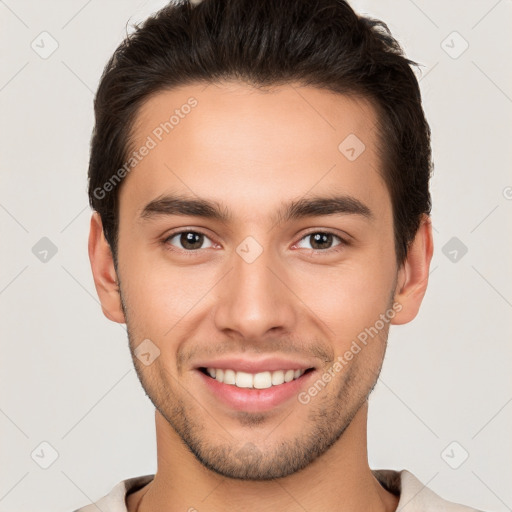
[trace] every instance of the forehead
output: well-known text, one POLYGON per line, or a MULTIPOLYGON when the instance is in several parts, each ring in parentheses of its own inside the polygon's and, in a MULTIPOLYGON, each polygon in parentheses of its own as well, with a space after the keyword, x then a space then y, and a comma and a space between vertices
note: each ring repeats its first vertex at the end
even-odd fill
POLYGON ((205 197, 224 203, 228 198, 231 205, 247 212, 257 204, 263 214, 265 206, 272 207, 285 197, 301 197, 309 193, 349 193, 366 203, 372 203, 377 211, 389 208, 389 198, 380 170, 376 111, 369 102, 361 98, 337 94, 321 89, 289 84, 262 91, 236 81, 212 84, 194 84, 158 93, 148 99, 138 111, 132 134, 132 150, 144 154, 127 176, 121 191, 121 203, 127 200, 142 207, 143 203, 168 192, 205 197), (141 151, 145 146, 151 149, 141 151))

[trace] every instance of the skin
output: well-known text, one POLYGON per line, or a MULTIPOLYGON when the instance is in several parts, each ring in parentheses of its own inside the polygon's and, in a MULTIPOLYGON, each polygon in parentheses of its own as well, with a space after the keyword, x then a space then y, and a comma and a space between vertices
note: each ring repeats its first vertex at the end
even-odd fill
POLYGON ((264 92, 235 81, 206 85, 198 84, 159 93, 141 107, 133 133, 134 148, 140 147, 156 127, 193 95, 199 102, 127 176, 120 188, 120 219, 117 269, 103 234, 101 220, 95 212, 91 220, 89 252, 97 292, 105 315, 112 321, 127 324, 134 365, 143 387, 155 406, 158 464, 155 480, 126 498, 129 512, 201 510, 285 511, 395 511, 399 498, 385 490, 370 471, 367 458, 367 399, 379 375, 384 356, 389 325, 409 322, 416 316, 426 289, 433 247, 431 223, 425 215, 404 264, 398 268, 395 256, 391 199, 380 172, 375 110, 366 100, 290 84, 264 92), (304 359, 316 367, 319 378, 360 334, 395 304, 401 311, 306 405, 293 398, 265 413, 237 411, 219 402, 203 383, 194 366, 203 357, 239 355, 249 359, 269 355, 304 359), (373 216, 343 213, 275 222, 276 212, 291 200, 335 194, 351 195, 369 208, 373 216), (232 214, 228 222, 187 215, 157 215, 141 219, 142 208, 154 199, 168 193, 217 201, 232 214), (355 161, 349 161, 337 146, 350 134, 356 134, 367 148, 355 161), (159 348, 161 354, 147 367, 134 354, 135 348, 147 338, 159 348), (259 243, 263 252, 249 264, 235 250, 248 235, 259 243), (174 233, 180 229, 206 234, 196 250, 174 233), (311 235, 327 231, 337 235, 317 246, 311 235))

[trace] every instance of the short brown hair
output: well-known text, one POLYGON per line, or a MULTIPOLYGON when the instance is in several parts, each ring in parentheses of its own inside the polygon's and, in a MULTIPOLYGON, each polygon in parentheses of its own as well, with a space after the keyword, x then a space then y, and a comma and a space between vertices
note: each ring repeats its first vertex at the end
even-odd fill
POLYGON ((416 64, 405 57, 399 45, 383 22, 357 15, 345 0, 205 0, 196 4, 186 1, 172 2, 149 18, 121 43, 105 67, 94 102, 96 122, 91 142, 89 170, 89 198, 91 207, 100 214, 106 238, 116 258, 120 186, 102 188, 125 163, 129 153, 131 132, 139 107, 150 95, 179 86, 200 82, 208 83, 231 79, 241 80, 258 87, 296 83, 312 86, 343 94, 355 94, 370 100, 378 113, 383 176, 392 201, 396 257, 399 265, 405 260, 409 246, 419 227, 422 214, 430 214, 431 204, 429 181, 432 169, 429 127, 423 112, 418 82, 411 66, 416 64))

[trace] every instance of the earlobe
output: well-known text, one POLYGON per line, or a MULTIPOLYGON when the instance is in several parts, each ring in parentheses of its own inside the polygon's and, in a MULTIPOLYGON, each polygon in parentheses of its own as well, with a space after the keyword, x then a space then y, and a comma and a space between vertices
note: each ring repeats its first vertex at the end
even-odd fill
POLYGON ((397 288, 395 294, 394 302, 400 305, 400 310, 392 320, 392 324, 404 324, 409 322, 415 318, 418 312, 427 288, 430 267, 433 251, 433 241, 431 220, 429 216, 424 215, 419 228, 414 239, 411 244, 405 261, 398 273, 397 288))
POLYGON ((111 320, 118 323, 125 323, 125 319, 123 311, 119 292, 117 275, 114 264, 112 252, 110 246, 105 238, 101 218, 97 212, 94 212, 91 218, 88 248, 90 262, 96 289, 99 297, 104 315, 111 320))

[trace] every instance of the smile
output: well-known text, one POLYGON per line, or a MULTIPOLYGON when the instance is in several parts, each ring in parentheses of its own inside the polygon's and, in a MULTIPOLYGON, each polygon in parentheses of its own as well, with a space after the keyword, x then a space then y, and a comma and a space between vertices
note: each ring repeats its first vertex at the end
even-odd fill
POLYGON ((313 368, 308 368, 267 371, 261 371, 254 373, 226 368, 198 367, 195 372, 210 396, 229 409, 250 412, 265 412, 292 402, 309 384, 318 372, 313 368))
POLYGON ((241 388, 258 389, 266 389, 274 386, 278 386, 299 378, 308 370, 305 369, 266 371, 255 373, 251 373, 229 369, 210 368, 201 368, 201 371, 221 383, 241 388))

